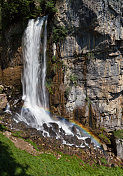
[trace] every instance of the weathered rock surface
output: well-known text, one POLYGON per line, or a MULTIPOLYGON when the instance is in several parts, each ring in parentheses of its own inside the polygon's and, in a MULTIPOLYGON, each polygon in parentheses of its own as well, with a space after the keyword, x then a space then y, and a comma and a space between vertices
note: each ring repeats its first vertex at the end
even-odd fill
POLYGON ((22 40, 22 36, 24 28, 23 24, 20 22, 12 24, 11 23, 9 27, 4 27, 8 24, 5 25, 6 22, 2 20, 1 26, 2 26, 1 32, 2 34, 0 46, 1 46, 0 59, 0 84, 2 84, 5 88, 7 90, 4 90, 7 95, 9 98, 9 100, 12 95, 13 99, 15 96, 13 95, 21 94, 21 78, 22 60, 22 46, 21 48, 22 40))
MULTIPOLYGON (((60 44, 60 51, 63 62, 64 68, 64 95, 67 94, 64 98, 65 102, 64 112, 66 112, 66 116, 77 119, 79 116, 79 121, 84 122, 84 124, 88 125, 92 127, 96 125, 104 127, 111 130, 123 128, 123 111, 122 113, 123 105, 123 41, 123 20, 122 16, 123 12, 123 3, 121 0, 119 1, 95 0, 97 1, 89 0, 75 0, 64 0, 57 2, 58 13, 56 17, 56 24, 63 26, 68 30, 68 34, 63 43, 64 44, 60 44)), ((60 110, 62 113, 62 105, 60 110)), ((62 99, 63 102, 63 94, 62 99)))
POLYGON ((117 156, 122 159, 123 159, 123 139, 116 139, 116 144, 117 152, 117 156))
POLYGON ((3 110, 6 106, 8 101, 7 100, 6 94, 0 94, 0 110, 3 110))

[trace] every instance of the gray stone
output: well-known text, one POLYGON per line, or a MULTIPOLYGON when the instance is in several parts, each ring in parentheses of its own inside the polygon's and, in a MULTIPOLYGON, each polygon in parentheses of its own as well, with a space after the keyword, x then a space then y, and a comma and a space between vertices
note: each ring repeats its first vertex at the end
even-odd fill
MULTIPOLYGON (((66 109, 68 113, 72 114, 75 108, 80 107, 84 107, 88 99, 97 115, 97 121, 99 126, 103 126, 108 129, 113 130, 119 128, 123 128, 122 110, 123 106, 123 52, 122 47, 123 33, 123 29, 122 10, 123 4, 121 0, 117 1, 111 0, 110 1, 104 0, 97 0, 93 1, 89 0, 65 0, 61 1, 57 1, 56 5, 58 9, 58 13, 56 19, 56 24, 64 26, 69 30, 68 35, 60 46, 61 56, 64 64, 67 68, 64 73, 64 83, 66 87, 70 87, 67 103, 66 101, 66 109), (76 84, 70 84, 70 75, 75 74, 77 78, 76 84)), ((85 112, 86 117, 89 112, 85 112)))
POLYGON ((0 110, 4 109, 6 107, 8 100, 7 102, 7 98, 6 94, 0 94, 0 110))
POLYGON ((116 143, 117 151, 117 156, 122 159, 123 159, 123 139, 116 139, 116 143))

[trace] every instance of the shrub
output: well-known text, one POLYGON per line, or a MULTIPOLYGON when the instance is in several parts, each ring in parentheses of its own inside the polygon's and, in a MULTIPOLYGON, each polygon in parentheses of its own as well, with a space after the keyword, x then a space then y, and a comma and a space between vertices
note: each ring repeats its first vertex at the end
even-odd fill
POLYGON ((7 127, 6 127, 2 124, 0 124, 0 131, 6 131, 7 129, 7 127))
POLYGON ((123 139, 123 129, 121 130, 114 131, 114 135, 116 138, 123 139))
POLYGON ((46 84, 46 88, 47 88, 49 93, 52 94, 53 94, 52 87, 52 79, 48 78, 50 79, 47 79, 46 84))
POLYGON ((6 22, 7 24, 11 24, 11 23, 26 19, 30 18, 31 16, 34 12, 35 6, 33 1, 27 0, 9 0, 7 1, 3 1, 2 6, 2 17, 6 22))
POLYGON ((9 26, 12 22, 12 24, 17 22, 20 21, 24 21, 31 18, 36 18, 38 16, 45 15, 49 15, 49 17, 55 14, 57 10, 56 11, 55 5, 55 1, 53 0, 37 0, 37 2, 33 0, 1 0, 0 3, 1 1, 2 20, 3 18, 4 25, 5 27, 9 26))
POLYGON ((71 74, 70 77, 70 82, 73 84, 77 84, 77 76, 75 74, 71 74))
POLYGON ((66 37, 68 32, 66 28, 62 26, 57 26, 59 27, 54 27, 53 30, 53 42, 55 43, 62 42, 65 38, 66 37))
POLYGON ((45 7, 46 7, 45 12, 46 10, 46 13, 50 14, 54 14, 58 11, 57 10, 55 7, 55 3, 51 0, 49 1, 47 1, 45 7))

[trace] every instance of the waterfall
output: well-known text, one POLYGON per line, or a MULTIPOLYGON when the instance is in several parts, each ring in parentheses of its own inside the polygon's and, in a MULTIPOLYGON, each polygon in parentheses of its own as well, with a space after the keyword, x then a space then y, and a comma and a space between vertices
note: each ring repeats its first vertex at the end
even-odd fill
MULTIPOLYGON (((21 110, 21 115, 19 115, 19 121, 23 121, 27 124, 37 129, 42 129, 42 127, 45 122, 48 126, 49 123, 53 123, 54 121, 47 112, 48 106, 48 99, 47 97, 45 84, 46 80, 46 58, 47 38, 47 17, 42 17, 44 18, 39 18, 35 21, 34 19, 29 20, 29 22, 26 30, 25 31, 23 39, 23 58, 24 66, 22 79, 23 91, 23 95, 22 99, 24 100, 24 104, 21 110)), ((67 134, 72 134, 72 133, 69 129, 70 123, 69 125, 63 122, 58 121, 57 124, 64 129, 67 134)))
POLYGON ((21 120, 22 120, 27 123, 27 124, 37 128, 40 124, 41 126, 44 121, 51 121, 50 116, 46 113, 45 109, 48 108, 48 100, 47 100, 45 83, 46 75, 46 57, 47 37, 47 17, 42 17, 44 18, 39 18, 35 21, 34 19, 29 20, 29 22, 26 30, 25 31, 23 39, 23 61, 24 65, 23 72, 22 80, 23 90, 23 95, 22 99, 24 100, 24 105, 21 111, 21 120), (42 37, 44 34, 44 38, 42 37))
POLYGON ((46 75, 46 50, 47 36, 46 35, 47 21, 45 17, 41 19, 38 18, 35 22, 33 18, 29 21, 28 26, 25 32, 23 40, 23 50, 24 66, 22 82, 23 86, 23 98, 25 105, 28 104, 30 104, 34 106, 41 106, 45 109, 47 105, 46 100, 45 79, 46 75), (40 36, 42 36, 42 30, 44 21, 45 19, 45 23, 44 42, 44 46, 42 46, 42 42, 40 42, 40 36), (43 53, 40 59, 40 52, 41 48, 43 51, 43 53), (42 86, 40 86, 41 80, 40 82, 41 76, 42 74, 42 86), (39 63, 42 62, 42 64, 39 63), (39 47, 41 46, 42 48, 39 47), (41 96, 40 94, 41 92, 41 96))
POLYGON ((54 118, 49 115, 47 110, 45 109, 48 109, 48 101, 45 84, 46 80, 46 59, 47 37, 47 17, 42 17, 44 18, 39 18, 35 21, 34 19, 29 20, 28 25, 25 31, 23 38, 23 73, 22 80, 23 90, 23 94, 22 98, 24 102, 24 104, 21 110, 21 113, 16 115, 15 120, 17 122, 23 121, 24 122, 28 125, 41 131, 42 135, 45 136, 50 137, 54 137, 61 140, 63 144, 71 145, 75 145, 80 147, 87 146, 86 141, 84 144, 84 140, 88 138, 90 138, 95 145, 99 147, 99 143, 86 131, 75 124, 64 119, 65 118, 58 117, 54 118))
POLYGON ((47 19, 45 22, 44 37, 44 43, 43 52, 43 56, 42 71, 42 105, 44 108, 48 108, 48 103, 46 93, 45 81, 46 83, 45 79, 46 81, 46 55, 47 41, 47 19))

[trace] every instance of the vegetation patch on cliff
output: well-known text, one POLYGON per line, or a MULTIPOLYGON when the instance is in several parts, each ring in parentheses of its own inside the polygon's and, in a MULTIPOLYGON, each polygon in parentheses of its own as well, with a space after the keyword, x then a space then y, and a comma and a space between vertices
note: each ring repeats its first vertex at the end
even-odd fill
POLYGON ((122 130, 118 130, 113 132, 115 137, 119 139, 123 139, 123 128, 122 130))
POLYGON ((55 14, 57 10, 56 11, 55 4, 55 0, 13 0, 15 1, 11 0, 4 1, 6 0, 1 0, 2 14, 2 22, 3 20, 4 24, 9 25, 16 22, 21 21, 28 20, 26 19, 32 18, 36 18, 37 16, 46 15, 50 15, 50 16, 55 14))
POLYGON ((58 27, 54 27, 53 30, 53 42, 55 43, 62 42, 65 38, 66 37, 68 32, 66 28, 63 26, 56 26, 58 27))

